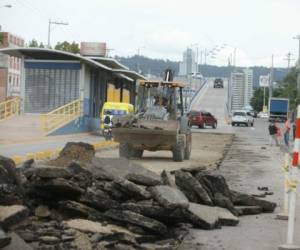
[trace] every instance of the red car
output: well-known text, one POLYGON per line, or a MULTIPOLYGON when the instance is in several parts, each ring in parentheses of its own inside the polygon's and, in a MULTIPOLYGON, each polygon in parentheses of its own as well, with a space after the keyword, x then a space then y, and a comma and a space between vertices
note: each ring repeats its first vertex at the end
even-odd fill
POLYGON ((206 126, 210 126, 215 129, 217 128, 217 120, 211 113, 204 111, 191 111, 188 116, 189 116, 190 125, 193 126, 197 126, 200 128, 205 128, 206 126))

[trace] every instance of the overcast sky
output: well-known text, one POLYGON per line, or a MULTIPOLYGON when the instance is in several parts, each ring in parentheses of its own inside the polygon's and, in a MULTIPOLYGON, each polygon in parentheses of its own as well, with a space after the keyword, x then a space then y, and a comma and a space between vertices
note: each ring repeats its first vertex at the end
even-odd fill
POLYGON ((177 60, 181 60, 183 50, 192 44, 198 44, 200 62, 200 51, 207 48, 207 52, 218 45, 227 44, 218 54, 216 59, 208 58, 206 62, 219 65, 225 65, 230 54, 236 48, 236 64, 244 66, 261 65, 270 66, 272 53, 275 57, 274 66, 286 66, 288 62, 284 59, 289 51, 293 53, 293 58, 297 58, 298 52, 298 42, 291 38, 300 32, 300 0, 84 0, 0 0, 0 6, 11 4, 12 8, 0 8, 0 22, 3 31, 8 31, 21 36, 27 41, 34 38, 47 44, 48 19, 68 22, 69 26, 57 26, 53 28, 51 38, 52 45, 59 41, 92 41, 107 42, 109 48, 114 49, 110 55, 130 56, 136 54, 140 47, 140 54, 150 57, 177 60))

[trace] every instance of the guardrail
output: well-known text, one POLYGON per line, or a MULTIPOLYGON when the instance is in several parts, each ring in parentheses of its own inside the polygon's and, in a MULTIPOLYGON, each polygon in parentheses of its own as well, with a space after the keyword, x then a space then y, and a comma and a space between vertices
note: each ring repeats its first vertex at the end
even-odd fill
POLYGON ((196 97, 205 85, 207 82, 206 78, 202 84, 201 84, 200 88, 196 91, 191 100, 190 103, 188 110, 189 112, 191 110, 193 103, 194 102, 196 97))
POLYGON ((74 120, 80 117, 81 113, 81 103, 80 99, 77 99, 48 113, 44 114, 41 114, 40 118, 41 120, 42 131, 46 134, 48 134, 53 131, 74 120))
POLYGON ((19 97, 15 97, 11 99, 0 103, 0 121, 6 119, 7 119, 14 116, 19 114, 20 110, 20 99, 19 97))

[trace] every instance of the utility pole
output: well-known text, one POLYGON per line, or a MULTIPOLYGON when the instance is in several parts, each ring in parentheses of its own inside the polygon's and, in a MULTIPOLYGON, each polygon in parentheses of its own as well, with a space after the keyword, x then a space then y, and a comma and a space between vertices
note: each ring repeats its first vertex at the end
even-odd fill
POLYGON ((271 66, 270 72, 269 83, 269 101, 272 97, 273 89, 273 77, 274 71, 273 73, 274 61, 274 56, 272 53, 271 66))
POLYGON ((199 48, 197 44, 196 51, 196 75, 199 71, 198 66, 199 68, 198 64, 199 50, 199 48))
POLYGON ((201 50, 200 53, 200 65, 204 64, 203 63, 203 50, 201 50))
POLYGON ((298 59, 297 63, 299 66, 300 61, 299 63, 300 57, 300 35, 296 35, 298 36, 293 37, 293 39, 297 39, 299 43, 298 55, 298 59))
POLYGON ((291 58, 292 54, 293 53, 289 52, 288 53, 286 56, 285 60, 287 60, 287 67, 288 71, 290 67, 290 62, 295 59, 291 58))
POLYGON ((140 65, 139 60, 140 62, 140 57, 141 49, 144 49, 146 47, 144 46, 140 47, 138 47, 137 54, 138 58, 137 56, 137 69, 138 73, 142 73, 140 72, 141 70, 140 69, 140 65))
POLYGON ((297 77, 297 98, 299 103, 300 97, 300 35, 296 35, 298 36, 293 37, 293 39, 297 39, 299 44, 298 53, 298 58, 296 66, 298 72, 297 77))
POLYGON ((48 40, 47 47, 50 48, 50 44, 51 30, 51 25, 55 24, 56 25, 67 25, 69 24, 65 22, 61 22, 53 21, 49 20, 48 25, 48 40))

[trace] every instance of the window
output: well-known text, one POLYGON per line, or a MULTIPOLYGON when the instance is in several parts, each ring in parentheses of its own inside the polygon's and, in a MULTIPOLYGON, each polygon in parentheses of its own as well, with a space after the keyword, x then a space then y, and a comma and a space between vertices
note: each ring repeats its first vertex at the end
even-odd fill
POLYGON ((198 116, 199 114, 199 112, 195 111, 191 111, 190 114, 192 116, 198 116))
POLYGON ((234 112, 234 114, 232 115, 237 116, 246 116, 246 113, 244 112, 234 112))

